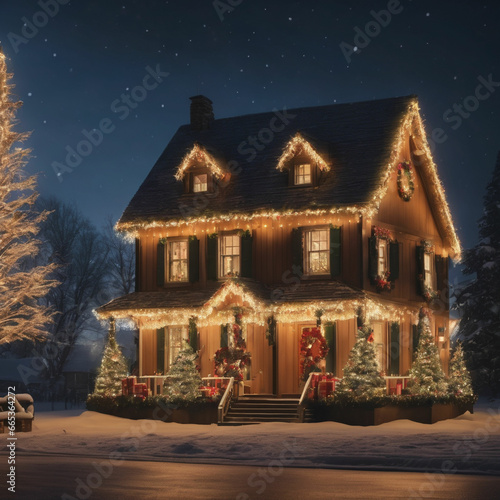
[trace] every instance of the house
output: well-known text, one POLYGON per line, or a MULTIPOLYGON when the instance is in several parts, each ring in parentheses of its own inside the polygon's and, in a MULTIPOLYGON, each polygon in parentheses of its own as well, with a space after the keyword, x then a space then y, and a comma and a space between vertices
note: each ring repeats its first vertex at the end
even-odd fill
POLYGON ((215 351, 231 342, 231 327, 238 312, 248 350, 252 356, 251 365, 244 373, 245 384, 253 394, 297 395, 303 387, 299 344, 305 330, 320 324, 330 351, 320 367, 341 378, 361 317, 371 325, 381 371, 389 377, 408 373, 417 340, 416 324, 420 307, 426 305, 433 309, 432 326, 446 372, 449 344, 448 263, 460 256, 460 245, 426 137, 416 96, 267 112, 215 120, 211 101, 203 96, 191 97, 190 123, 179 128, 123 213, 116 227, 135 238, 137 261, 136 291, 102 306, 98 311, 101 318, 135 321, 139 328, 139 375, 147 380, 154 392, 161 389, 161 378, 167 373, 184 338, 189 338, 198 351, 202 377, 214 373, 215 351))

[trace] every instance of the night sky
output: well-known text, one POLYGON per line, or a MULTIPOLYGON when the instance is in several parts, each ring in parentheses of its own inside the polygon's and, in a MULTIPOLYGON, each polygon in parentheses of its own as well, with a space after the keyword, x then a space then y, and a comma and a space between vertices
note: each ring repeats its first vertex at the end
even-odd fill
POLYGON ((376 99, 417 93, 429 136, 435 128, 438 139, 433 151, 463 247, 473 246, 477 239, 477 220, 482 212, 482 198, 500 147, 500 79, 499 48, 500 3, 494 0, 478 2, 468 1, 270 1, 261 0, 177 1, 123 1, 3 0, 0 4, 0 41, 8 58, 8 69, 14 73, 15 95, 25 103, 18 115, 18 130, 33 131, 28 144, 34 151, 28 170, 39 173, 39 192, 73 202, 98 226, 110 214, 116 221, 176 130, 189 120, 189 97, 201 93, 212 99, 216 118, 281 109, 376 99), (107 133, 74 170, 57 177, 52 163, 65 163, 68 147, 75 148, 85 138, 82 131, 102 127, 103 119, 107 133), (147 68, 160 71, 156 88, 135 94, 139 101, 126 98, 148 73, 147 68), (480 100, 473 97, 480 82, 490 82, 480 90, 480 100), (376 12, 391 9, 391 19, 384 13, 375 22, 376 12), (52 15, 44 14, 43 3, 52 15))

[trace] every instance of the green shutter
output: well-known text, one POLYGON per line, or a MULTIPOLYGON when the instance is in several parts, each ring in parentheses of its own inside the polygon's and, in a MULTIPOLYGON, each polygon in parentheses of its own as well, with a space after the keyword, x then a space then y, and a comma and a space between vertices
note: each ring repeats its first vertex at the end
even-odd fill
POLYGON ((440 291, 445 290, 448 285, 447 280, 448 282, 448 258, 439 255, 435 255, 435 266, 436 272, 437 290, 440 291))
POLYGON ((228 338, 227 325, 221 325, 220 330, 220 346, 221 348, 226 347, 228 347, 228 338))
POLYGON ((400 373, 400 324, 396 322, 391 323, 390 336, 390 375, 399 375, 400 373))
POLYGON ((330 227, 330 272, 332 277, 338 277, 341 273, 341 227, 330 227))
POLYGON ((293 228, 292 231, 292 263, 294 267, 294 274, 302 275, 303 271, 303 253, 302 228, 293 228))
POLYGON ((414 358, 418 347, 419 339, 419 334, 417 325, 412 325, 412 358, 414 358))
POLYGON ((252 268, 253 244, 253 237, 249 231, 245 231, 241 237, 241 266, 240 273, 241 277, 251 278, 253 277, 252 268))
POLYGON ((326 341, 329 348, 328 353, 326 357, 326 372, 336 374, 336 323, 326 323, 324 327, 324 332, 326 341))
POLYGON ((425 250, 424 246, 420 246, 416 245, 416 256, 417 278, 417 294, 422 295, 424 294, 424 278, 423 280, 424 274, 424 256, 425 250))
POLYGON ((165 243, 160 240, 157 246, 157 284, 159 287, 163 287, 165 282, 165 243))
POLYGON ((394 281, 399 278, 399 243, 396 241, 390 242, 389 247, 389 261, 390 281, 394 281))
POLYGON ((373 236, 369 238, 369 260, 368 264, 369 278, 372 283, 374 283, 378 273, 378 250, 377 237, 373 236))
POLYGON ((216 233, 211 235, 207 235, 207 280, 217 280, 217 260, 218 242, 218 238, 216 233))
POLYGON ((194 236, 190 236, 188 246, 189 244, 189 261, 188 265, 189 277, 189 282, 193 283, 199 281, 199 240, 194 236))
POLYGON ((156 371, 160 374, 164 374, 165 360, 165 328, 161 328, 156 330, 157 334, 157 364, 156 371))

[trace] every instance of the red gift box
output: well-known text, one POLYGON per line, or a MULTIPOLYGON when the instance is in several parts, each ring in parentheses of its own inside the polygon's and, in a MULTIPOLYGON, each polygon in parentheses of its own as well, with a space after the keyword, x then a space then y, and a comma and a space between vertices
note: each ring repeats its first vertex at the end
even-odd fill
POLYGON ((396 395, 401 395, 402 393, 402 383, 397 383, 396 386, 396 395))
POLYGON ((335 391, 335 383, 333 380, 327 381, 329 380, 324 380, 320 382, 319 381, 318 390, 318 396, 321 398, 325 398, 335 391))
POLYGON ((128 396, 128 382, 127 378, 123 379, 122 380, 122 395, 126 396, 127 394, 128 396))
POLYGON ((134 387, 136 383, 136 377, 129 377, 127 378, 128 392, 129 394, 133 393, 134 387))

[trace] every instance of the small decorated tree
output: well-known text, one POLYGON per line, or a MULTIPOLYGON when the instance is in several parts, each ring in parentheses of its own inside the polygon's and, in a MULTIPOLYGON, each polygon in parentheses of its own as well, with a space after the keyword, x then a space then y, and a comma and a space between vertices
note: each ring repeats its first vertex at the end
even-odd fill
POLYGON ((96 380, 94 395, 102 396, 115 397, 121 394, 122 388, 122 379, 128 376, 128 371, 127 363, 116 341, 115 332, 114 321, 111 319, 108 340, 104 352, 100 368, 99 368, 96 380))
POLYGON ((188 343, 184 342, 182 349, 179 352, 166 377, 165 385, 166 391, 166 395, 170 398, 174 400, 193 401, 201 396, 200 388, 202 384, 202 380, 196 365, 197 355, 188 343))
POLYGON ((473 392, 470 374, 466 366, 461 343, 459 342, 456 348, 453 356, 450 362, 449 369, 449 374, 448 385, 450 393, 457 396, 473 396, 473 392))
POLYGON ((235 321, 231 327, 233 335, 231 345, 225 346, 216 351, 214 356, 215 372, 217 376, 234 377, 236 382, 243 381, 245 368, 251 364, 251 353, 246 350, 246 343, 243 337, 242 312, 240 308, 234 307, 234 313, 235 321))
POLYGON ((412 394, 428 396, 442 394, 447 391, 447 386, 439 355, 438 347, 436 345, 431 330, 429 316, 431 314, 429 310, 422 308, 419 315, 419 321, 417 329, 419 334, 419 340, 414 362, 409 372, 409 374, 412 380, 410 390, 412 394))
POLYGON ((380 369, 373 340, 372 329, 366 325, 359 328, 358 329, 356 342, 350 353, 349 359, 343 371, 343 378, 339 384, 336 393, 340 396, 349 396, 359 400, 366 400, 381 396, 385 394, 386 383, 384 379, 380 374, 380 369))

